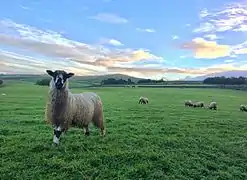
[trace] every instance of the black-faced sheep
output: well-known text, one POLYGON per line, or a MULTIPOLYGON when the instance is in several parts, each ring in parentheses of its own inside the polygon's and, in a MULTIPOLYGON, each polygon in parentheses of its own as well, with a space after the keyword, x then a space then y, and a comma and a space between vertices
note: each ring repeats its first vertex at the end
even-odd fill
POLYGON ((50 84, 49 96, 48 101, 46 107, 46 119, 48 123, 51 123, 54 129, 53 138, 53 142, 58 145, 59 139, 62 133, 66 133, 69 127, 74 127, 83 128, 85 135, 90 135, 88 126, 92 122, 96 127, 100 129, 101 135, 105 135, 105 131, 103 115, 103 110, 101 98, 97 94, 93 92, 86 92, 78 94, 74 94, 69 90, 68 83, 68 79, 74 75, 74 73, 67 73, 62 70, 51 71, 50 69, 46 71, 52 78, 50 84))
POLYGON ((187 106, 192 107, 193 105, 192 101, 190 100, 186 100, 185 102, 185 106, 187 106))
POLYGON ((240 107, 240 111, 244 111, 247 112, 247 106, 246 105, 242 105, 241 103, 240 107))
POLYGON ((193 105, 194 109, 196 107, 204 107, 204 102, 195 102, 193 105))
POLYGON ((213 101, 213 102, 210 103, 208 107, 210 109, 211 109, 217 110, 217 103, 213 101))
POLYGON ((139 99, 139 104, 148 104, 149 102, 148 98, 146 97, 141 96, 139 99))

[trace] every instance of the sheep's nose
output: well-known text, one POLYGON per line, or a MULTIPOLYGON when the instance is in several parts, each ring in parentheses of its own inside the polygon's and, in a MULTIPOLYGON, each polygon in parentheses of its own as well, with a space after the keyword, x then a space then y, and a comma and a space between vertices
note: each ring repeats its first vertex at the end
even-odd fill
POLYGON ((60 85, 62 85, 62 83, 63 82, 59 81, 55 84, 60 85))
POLYGON ((56 83, 56 87, 59 89, 62 88, 63 84, 61 81, 57 81, 56 83))

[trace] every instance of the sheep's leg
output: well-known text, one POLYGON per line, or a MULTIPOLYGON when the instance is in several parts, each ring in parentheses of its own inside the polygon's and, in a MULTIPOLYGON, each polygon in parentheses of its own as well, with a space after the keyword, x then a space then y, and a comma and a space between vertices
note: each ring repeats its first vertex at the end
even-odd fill
POLYGON ((97 119, 93 119, 93 123, 99 130, 100 128, 100 134, 101 136, 105 136, 106 131, 105 133, 105 127, 103 121, 103 115, 100 115, 97 119))
POLYGON ((53 143, 58 144, 59 144, 59 140, 62 133, 62 128, 60 126, 56 126, 54 129, 54 134, 53 132, 54 136, 53 139, 53 143))
POLYGON ((89 128, 88 125, 85 125, 84 128, 84 132, 85 136, 89 136, 90 134, 89 128))
POLYGON ((105 136, 105 132, 106 134, 105 129, 105 128, 103 124, 103 121, 104 120, 100 120, 102 123, 99 123, 101 124, 97 127, 100 129, 100 134, 101 136, 105 136))
POLYGON ((103 122, 103 117, 100 117, 96 119, 93 119, 93 123, 96 127, 100 129, 100 135, 105 136, 105 128, 103 122))
POLYGON ((62 131, 62 132, 64 135, 65 137, 67 135, 68 129, 69 128, 64 128, 62 131))
POLYGON ((103 136, 105 136, 105 128, 103 120, 103 112, 102 103, 100 102, 99 101, 96 105, 94 114, 92 119, 93 123, 96 127, 100 129, 100 134, 103 136))

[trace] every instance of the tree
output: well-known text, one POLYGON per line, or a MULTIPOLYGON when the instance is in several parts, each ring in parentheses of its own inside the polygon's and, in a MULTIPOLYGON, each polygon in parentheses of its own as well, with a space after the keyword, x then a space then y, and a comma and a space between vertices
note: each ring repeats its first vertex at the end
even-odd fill
POLYGON ((144 84, 151 83, 153 81, 150 79, 140 79, 140 81, 139 79, 137 83, 140 84, 144 84))
POLYGON ((126 80, 122 79, 122 78, 118 80, 114 78, 109 78, 105 80, 102 80, 101 84, 107 85, 114 84, 127 84, 128 82, 126 80))
POLYGON ((219 77, 211 77, 204 79, 203 83, 206 84, 216 84, 231 85, 242 85, 247 84, 247 78, 241 76, 239 77, 231 77, 227 78, 223 76, 219 77))
POLYGON ((36 81, 36 85, 45 86, 49 86, 50 81, 51 80, 46 78, 44 79, 38 80, 36 81))
POLYGON ((128 81, 128 85, 133 84, 135 83, 133 82, 132 81, 129 77, 127 83, 128 81))

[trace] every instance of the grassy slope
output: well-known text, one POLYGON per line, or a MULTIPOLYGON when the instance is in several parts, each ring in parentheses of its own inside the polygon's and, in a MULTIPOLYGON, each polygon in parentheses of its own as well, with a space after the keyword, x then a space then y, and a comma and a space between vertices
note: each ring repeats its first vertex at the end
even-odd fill
MULTIPOLYGON (((80 129, 72 129, 62 140, 60 146, 56 148, 51 146, 52 140, 52 130, 50 126, 43 123, 44 107, 48 88, 24 84, 20 85, 11 84, 0 89, 0 152, 1 161, 0 168, 0 179, 33 179, 59 179, 63 178, 106 179, 186 179, 247 179, 247 172, 246 168, 247 160, 247 143, 246 139, 247 127, 247 113, 239 112, 239 103, 246 103, 246 92, 212 89, 180 89, 105 88, 93 89, 103 98, 105 115, 107 126, 107 136, 102 139, 97 129, 92 128, 91 136, 85 137, 80 129), (184 107, 182 102, 186 99, 201 100, 208 102, 213 99, 219 103, 219 111, 210 111, 206 109, 193 109, 184 107), (149 106, 136 104, 140 95, 148 96, 150 100, 149 106), (7 96, 1 96, 4 92, 7 96)), ((72 92, 86 91, 89 89, 76 89, 72 92)))
MULTIPOLYGON (((128 80, 129 77, 133 82, 136 82, 141 79, 125 75, 119 74, 113 74, 111 75, 92 76, 74 76, 70 81, 70 86, 74 88, 81 88, 93 85, 97 85, 101 83, 102 80, 110 78, 123 79, 128 80)), ((34 84, 39 80, 46 78, 50 78, 49 76, 45 74, 43 75, 29 75, 25 74, 21 75, 17 74, 13 75, 1 75, 0 73, 0 80, 1 78, 4 82, 4 84, 14 83, 20 81, 18 82, 22 82, 33 83, 34 84)))

